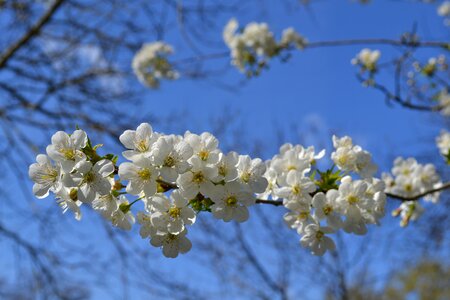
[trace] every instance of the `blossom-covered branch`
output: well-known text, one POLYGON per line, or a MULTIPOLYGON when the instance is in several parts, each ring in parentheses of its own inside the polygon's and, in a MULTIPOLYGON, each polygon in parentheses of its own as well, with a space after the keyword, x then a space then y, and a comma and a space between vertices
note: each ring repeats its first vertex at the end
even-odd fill
MULTIPOLYGON (((142 238, 149 238, 151 245, 162 248, 163 254, 168 257, 175 257, 190 250, 192 245, 187 236, 187 228, 194 224, 198 213, 209 212, 216 218, 225 221, 245 222, 249 217, 249 207, 257 203, 283 206, 289 210, 284 216, 285 223, 302 236, 301 245, 310 248, 314 254, 322 255, 328 250, 334 250, 335 244, 328 235, 342 230, 348 233, 360 235, 367 233, 367 225, 378 224, 385 213, 386 192, 395 191, 399 197, 417 197, 416 191, 427 200, 429 187, 442 187, 433 165, 420 165, 413 159, 397 159, 392 172, 396 178, 384 173, 383 180, 374 177, 377 170, 370 153, 358 146, 348 137, 339 138, 333 136, 334 152, 330 153, 334 165, 324 171, 317 168, 317 161, 325 157, 325 150, 316 153, 314 147, 305 148, 300 145, 285 144, 280 149, 280 153, 267 161, 234 152, 224 153, 220 150, 218 141, 212 134, 205 132, 200 135, 187 132, 182 136, 155 133, 149 123, 143 123, 135 130, 127 130, 118 138, 127 149, 121 154, 129 161, 118 164, 119 156, 112 154, 101 155, 97 152, 103 145, 93 145, 83 130, 77 130, 70 134, 60 131, 53 135, 51 144, 46 149, 47 155, 39 154, 29 169, 29 176, 34 181, 33 192, 39 199, 53 193, 64 212, 71 210, 77 220, 81 219, 81 204, 89 205, 113 225, 129 231, 137 218, 142 238), (134 213, 135 203, 143 203, 143 210, 134 213)), ((436 189, 430 197, 435 203, 439 196, 436 189)))
MULTIPOLYGON (((402 51, 400 58, 388 63, 378 64, 382 52, 365 48, 352 60, 352 64, 360 66, 360 72, 357 76, 358 80, 365 86, 375 88, 384 94, 388 102, 394 102, 410 109, 425 111, 439 111, 446 115, 449 110, 450 102, 447 92, 449 86, 445 78, 440 78, 440 72, 446 72, 448 67, 445 61, 445 55, 441 54, 438 58, 430 58, 428 62, 424 64, 412 58, 412 53, 421 48, 433 48, 442 50, 444 53, 449 51, 450 45, 447 41, 423 41, 413 32, 404 34, 398 39, 379 38, 351 39, 310 42, 292 28, 285 28, 278 42, 267 23, 260 23, 252 22, 240 29, 237 20, 233 18, 225 26, 223 32, 223 39, 230 52, 204 54, 191 58, 169 61, 166 56, 173 53, 171 46, 166 45, 167 50, 157 53, 153 51, 145 51, 146 61, 145 68, 136 68, 135 62, 142 59, 144 54, 142 50, 137 53, 133 65, 136 74, 141 82, 153 88, 158 88, 160 79, 176 79, 182 72, 176 69, 181 68, 183 64, 191 64, 213 59, 231 57, 231 64, 248 77, 259 76, 263 70, 268 68, 272 59, 278 58, 282 61, 287 61, 295 50, 301 50, 330 47, 362 45, 366 46, 373 45, 381 46, 386 45, 396 47, 402 51), (382 69, 386 69, 395 66, 395 90, 391 91, 387 86, 377 81, 376 76, 382 69), (437 103, 426 104, 416 103, 410 100, 437 100, 437 103), (407 85, 403 86, 401 80, 406 77, 407 85), (403 95, 402 89, 406 90, 407 95, 403 95)), ((148 48, 156 49, 162 42, 146 44, 148 48)))

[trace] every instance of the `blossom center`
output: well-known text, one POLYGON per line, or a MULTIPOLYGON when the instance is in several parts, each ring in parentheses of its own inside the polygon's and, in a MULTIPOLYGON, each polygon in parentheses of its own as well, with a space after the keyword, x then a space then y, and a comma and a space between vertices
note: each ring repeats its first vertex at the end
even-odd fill
POLYGON ((70 160, 75 160, 75 158, 76 154, 74 149, 67 148, 64 148, 59 150, 59 152, 63 155, 65 159, 70 160))
POLYGON ((167 234, 166 241, 169 243, 173 242, 175 239, 176 241, 177 235, 172 234, 168 233, 170 234, 167 234))
POLYGON ((341 155, 338 159, 338 164, 341 165, 345 165, 347 162, 349 158, 348 159, 348 155, 341 155))
POLYGON ((180 217, 181 215, 181 208, 177 207, 171 207, 168 211, 169 216, 174 219, 176 219, 180 217))
POLYGON ((297 217, 299 220, 306 220, 308 218, 309 214, 309 212, 300 212, 297 217))
POLYGON ((333 208, 331 206, 327 205, 323 207, 323 211, 325 215, 329 215, 333 210, 333 208))
POLYGON ((409 175, 411 173, 409 169, 404 169, 402 172, 403 175, 409 175))
POLYGON ((192 181, 196 183, 202 183, 204 180, 204 176, 202 172, 197 172, 193 174, 193 178, 192 181))
POLYGON ((138 174, 139 178, 143 180, 143 181, 147 181, 150 180, 151 176, 151 172, 148 168, 144 168, 140 170, 139 169, 138 174))
POLYGON ((353 205, 359 202, 359 198, 358 197, 354 195, 350 195, 347 199, 349 204, 353 205))
POLYGON ((208 151, 204 150, 200 151, 198 154, 199 158, 203 161, 205 161, 209 158, 209 154, 210 154, 208 151))
POLYGON ((88 172, 84 177, 85 184, 86 183, 91 183, 95 181, 95 174, 92 172, 88 172))
POLYGON ((226 166, 223 164, 221 164, 218 169, 219 176, 220 175, 224 177, 226 176, 227 172, 226 166))
POLYGON ((406 184, 404 187, 407 192, 411 192, 413 189, 411 184, 406 184))
POLYGON ((172 167, 175 166, 176 161, 173 157, 169 155, 169 156, 166 157, 164 161, 164 166, 168 167, 172 167))
POLYGON ((301 187, 297 184, 298 185, 294 185, 292 188, 292 192, 295 196, 296 195, 300 194, 301 190, 301 187))
POLYGON ((147 140, 140 140, 136 145, 136 149, 140 152, 144 152, 148 151, 148 145, 146 141, 147 140))
POLYGON ((54 182, 56 181, 58 176, 58 172, 57 170, 52 168, 48 168, 45 173, 41 174, 40 179, 45 182, 51 181, 49 182, 54 182))
POLYGON ((324 234, 322 231, 317 231, 316 235, 316 239, 321 240, 323 238, 324 234))
POLYGON ((230 196, 226 198, 225 203, 229 206, 236 206, 237 202, 238 202, 236 197, 234 196, 230 196))
POLYGON ((128 202, 123 202, 125 203, 121 203, 119 206, 120 211, 121 211, 125 214, 129 212, 131 207, 128 202))
POLYGON ((73 188, 72 188, 69 193, 69 196, 72 201, 76 201, 78 197, 78 193, 77 189, 73 188))
POLYGON ((247 183, 249 182, 251 175, 251 173, 247 172, 243 172, 241 176, 242 181, 246 182, 247 183))

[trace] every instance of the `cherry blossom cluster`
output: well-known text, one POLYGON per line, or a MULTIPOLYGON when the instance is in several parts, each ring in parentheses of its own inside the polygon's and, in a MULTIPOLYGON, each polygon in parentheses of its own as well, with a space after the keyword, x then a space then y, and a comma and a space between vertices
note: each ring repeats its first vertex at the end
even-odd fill
POLYGON ((174 80, 178 78, 179 76, 178 72, 174 70, 167 57, 173 53, 173 48, 169 45, 160 41, 144 44, 140 50, 135 55, 132 62, 132 68, 135 74, 141 83, 151 88, 159 88, 161 79, 174 80))
MULTIPOLYGON (((412 197, 439 187, 442 185, 440 177, 437 173, 434 164, 420 164, 413 158, 406 158, 399 157, 394 161, 394 165, 390 173, 383 173, 382 176, 386 186, 386 192, 405 197, 412 197)), ((393 216, 401 215, 401 226, 405 226, 408 225, 409 221, 417 219, 420 215, 423 209, 418 201, 406 201, 401 204, 399 208, 393 211, 393 216)), ((439 199, 440 193, 438 192, 422 197, 424 200, 429 202, 436 203, 439 199)))
POLYGON ((323 157, 326 152, 322 151, 316 154, 313 147, 305 148, 299 145, 284 144, 280 149, 280 153, 267 162, 267 170, 265 176, 269 183, 266 192, 259 196, 263 199, 282 199, 282 203, 290 211, 283 217, 289 227, 296 230, 298 234, 302 236, 300 240, 301 245, 310 249, 313 254, 322 255, 328 250, 335 250, 335 243, 328 235, 336 232, 341 229, 348 233, 360 235, 367 233, 367 224, 379 224, 379 219, 384 216, 384 209, 386 198, 384 191, 384 184, 381 180, 371 177, 376 170, 369 153, 358 146, 354 145, 349 137, 338 138, 334 135, 333 140, 335 151, 330 155, 338 169, 334 171, 335 166, 323 173, 315 167, 317 160, 323 157))
POLYGON ((435 105, 443 116, 450 116, 450 97, 447 91, 447 85, 442 81, 442 77, 448 75, 448 63, 445 54, 441 54, 437 56, 428 58, 425 62, 415 61, 412 62, 412 68, 407 73, 406 82, 410 91, 409 96, 414 97, 419 94, 423 97, 429 98, 437 104, 435 105))
MULTIPOLYGON (((391 174, 383 174, 383 180, 373 177, 377 170, 370 153, 358 146, 347 136, 340 138, 333 136, 334 151, 329 155, 334 165, 322 172, 316 162, 324 157, 325 149, 317 153, 313 147, 304 148, 300 145, 284 144, 277 155, 267 161, 234 152, 224 153, 220 150, 218 141, 212 134, 205 132, 199 135, 187 131, 184 135, 167 135, 153 131, 151 124, 143 123, 135 130, 127 130, 118 138, 126 149, 121 154, 126 161, 119 163, 119 157, 113 154, 100 155, 101 144, 93 145, 85 132, 78 129, 71 134, 61 131, 55 133, 46 149, 46 154, 38 154, 35 162, 29 168, 29 175, 33 182, 33 193, 39 198, 45 198, 52 192, 64 212, 71 210, 78 221, 82 218, 80 206, 85 205, 100 214, 114 226, 124 230, 131 230, 135 222, 139 223, 141 237, 155 247, 161 248, 164 255, 172 258, 189 251, 193 245, 187 236, 188 230, 195 222, 199 212, 210 212, 215 218, 225 221, 245 222, 249 217, 249 207, 257 203, 283 205, 288 211, 284 216, 285 222, 301 236, 300 244, 316 255, 323 255, 326 251, 335 249, 335 242, 328 236, 340 230, 357 235, 366 234, 368 225, 378 224, 385 213, 386 191, 405 197, 411 197, 442 185, 433 165, 420 165, 413 159, 397 158, 391 174)), ((393 213, 402 216, 402 226, 418 217, 422 210, 418 202, 405 202, 393 213)), ((437 141, 441 150, 449 148, 449 133, 443 132, 437 141)), ((440 194, 427 195, 426 200, 436 202, 440 194)))
POLYGON ((121 154, 128 161, 116 166, 118 157, 111 154, 99 157, 97 150, 101 145, 93 146, 84 131, 78 129, 70 135, 61 131, 52 136, 52 144, 47 147, 47 155, 39 154, 36 162, 29 167, 29 176, 34 181, 33 192, 39 198, 43 198, 53 193, 64 212, 68 210, 73 211, 77 220, 81 219, 80 205, 87 204, 116 226, 125 230, 130 230, 136 219, 140 226, 140 234, 142 238, 149 238, 151 245, 162 248, 163 254, 168 257, 175 257, 190 250, 191 243, 186 236, 188 227, 195 222, 197 213, 201 211, 210 211, 213 216, 226 222, 232 221, 243 222, 249 218, 248 207, 256 203, 255 193, 265 192, 268 182, 263 176, 266 170, 265 164, 259 159, 252 159, 247 155, 239 155, 234 152, 222 153, 218 147, 218 140, 208 132, 198 135, 188 132, 182 136, 157 134, 148 123, 143 123, 135 130, 127 130, 120 136, 120 140, 127 150, 121 154), (144 209, 135 215, 130 208, 138 201, 143 203, 144 209), (130 203, 125 195, 133 196, 138 198, 130 203))
MULTIPOLYGON (((258 75, 262 69, 268 67, 268 61, 274 57, 282 55, 288 50, 295 48, 299 49, 303 49, 307 43, 306 39, 301 36, 292 28, 288 28, 283 31, 281 40, 277 42, 273 34, 266 23, 257 23, 253 22, 248 24, 238 33, 239 26, 238 22, 233 18, 228 22, 223 31, 223 38, 226 44, 229 48, 231 52, 232 64, 242 72, 249 76, 258 75)), ((284 56, 285 60, 289 56, 284 56)))
POLYGON ((442 130, 440 134, 436 139, 436 144, 439 150, 441 155, 446 159, 447 164, 450 164, 450 133, 446 130, 442 130))
POLYGON ((378 50, 372 50, 367 48, 363 48, 351 61, 352 65, 357 65, 361 67, 361 72, 363 72, 367 71, 370 73, 375 73, 377 70, 377 63, 382 53, 378 50))
POLYGON ((447 71, 448 69, 448 65, 446 61, 446 56, 442 54, 437 57, 430 57, 427 62, 428 63, 422 64, 418 61, 414 62, 413 65, 416 71, 422 73, 423 75, 431 77, 432 76, 438 71, 447 71))

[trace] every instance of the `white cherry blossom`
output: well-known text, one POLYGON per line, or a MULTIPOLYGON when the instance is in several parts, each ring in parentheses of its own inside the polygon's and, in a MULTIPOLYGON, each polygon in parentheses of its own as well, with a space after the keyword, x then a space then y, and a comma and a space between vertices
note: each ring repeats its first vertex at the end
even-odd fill
POLYGON ((342 220, 339 213, 338 214, 339 209, 339 205, 337 199, 339 196, 339 192, 336 190, 330 190, 326 194, 320 192, 315 195, 312 200, 312 204, 314 208, 314 217, 318 220, 326 220, 328 226, 333 228, 338 229, 342 227, 342 220))
POLYGON ((334 230, 328 227, 321 227, 317 224, 309 224, 305 229, 305 233, 301 239, 300 242, 303 247, 309 248, 314 255, 322 256, 326 251, 334 251, 336 247, 334 241, 325 234, 330 234, 334 232, 334 230))
MULTIPOLYGON (((448 157, 450 158, 450 132, 446 130, 442 130, 440 134, 436 139, 436 143, 439 150, 442 156, 443 155, 444 157, 448 157)), ((449 162, 450 160, 450 159, 448 159, 449 162)))
POLYGON ((78 190, 75 188, 70 188, 62 187, 62 188, 58 190, 55 194, 56 201, 61 208, 63 212, 64 213, 65 213, 69 210, 73 212, 74 215, 76 220, 80 221, 82 216, 81 212, 80 207, 83 203, 77 199, 78 190))
POLYGON ((177 235, 169 233, 161 234, 159 233, 155 235, 151 236, 150 244, 155 247, 161 247, 162 249, 163 255, 169 258, 175 258, 181 253, 183 254, 188 252, 192 248, 192 244, 190 240, 186 237, 187 231, 186 229, 177 235))
POLYGON ((214 190, 210 198, 215 202, 211 207, 211 210, 215 218, 221 219, 227 222, 234 220, 238 222, 243 222, 247 220, 249 216, 248 209, 247 207, 252 205, 256 202, 253 194, 246 190, 243 190, 240 184, 236 182, 232 182, 230 183, 226 183, 224 186, 220 185, 215 186, 214 190))
POLYGON ((151 220, 151 215, 147 214, 144 212, 138 212, 136 216, 137 222, 141 225, 139 233, 140 233, 141 238, 147 238, 153 236, 157 234, 157 230, 153 224, 151 220))
POLYGON ((287 176, 285 181, 280 182, 280 188, 276 189, 275 194, 280 198, 284 198, 285 202, 292 201, 297 201, 306 204, 310 204, 312 199, 310 193, 315 192, 316 188, 315 184, 312 182, 310 178, 306 177, 301 173, 293 171, 290 171, 287 176))
POLYGON ((122 163, 119 167, 118 173, 120 178, 123 180, 127 180, 128 182, 126 189, 127 192, 133 195, 139 195, 143 192, 147 198, 153 195, 157 192, 157 180, 159 175, 159 171, 155 168, 149 158, 140 157, 140 158, 131 163, 129 162, 122 163))
POLYGON ((67 173, 72 171, 75 165, 86 158, 85 154, 81 150, 86 146, 87 142, 87 136, 85 132, 81 130, 76 130, 70 135, 65 132, 61 131, 56 132, 51 138, 52 144, 46 147, 46 151, 49 157, 56 162, 60 163, 62 168, 63 172, 67 173))
POLYGON ((161 232, 168 232, 172 234, 178 234, 184 230, 186 225, 192 225, 195 221, 196 215, 193 209, 188 206, 188 201, 183 197, 179 191, 173 191, 169 200, 164 194, 160 194, 153 197, 152 204, 154 211, 151 216, 152 224, 161 232))
POLYGON ((192 165, 191 169, 178 177, 177 184, 180 189, 181 193, 185 198, 190 200, 194 198, 199 192, 205 196, 210 195, 214 187, 212 180, 216 178, 218 174, 218 169, 215 167, 204 163, 201 159, 197 157, 193 157, 190 161, 192 165))
POLYGON ((144 44, 141 48, 135 55, 132 62, 132 67, 135 74, 141 83, 151 88, 159 88, 161 79, 174 80, 179 77, 179 73, 173 69, 173 67, 168 60, 168 56, 174 52, 171 46, 161 41, 149 43, 144 44))
POLYGON ((352 59, 351 62, 354 65, 359 65, 364 69, 362 70, 367 70, 371 72, 376 71, 377 67, 377 63, 382 53, 378 50, 373 50, 366 48, 360 51, 355 58, 352 59))
POLYGON ((36 158, 37 162, 30 165, 29 170, 29 175, 30 179, 34 182, 33 189, 33 194, 38 198, 44 198, 49 195, 49 191, 56 192, 61 186, 61 171, 59 166, 53 165, 49 157, 43 154, 39 154, 36 158))
POLYGON ((85 203, 90 203, 99 195, 106 195, 110 193, 112 185, 108 178, 114 171, 114 166, 111 161, 104 159, 97 162, 93 165, 90 161, 82 161, 75 165, 74 169, 76 172, 69 174, 65 174, 62 179, 66 187, 78 187, 78 199, 85 203))
POLYGON ((179 174, 186 172, 190 168, 190 164, 188 162, 189 158, 193 155, 193 150, 191 146, 184 141, 179 139, 175 136, 161 136, 154 145, 154 148, 151 153, 151 157, 152 161, 155 165, 160 167, 159 171, 163 179, 168 182, 175 182, 179 174))
POLYGON ((258 158, 252 160, 248 155, 240 155, 237 170, 238 168, 238 180, 242 185, 250 191, 254 193, 261 193, 265 191, 268 184, 267 179, 263 176, 266 170, 266 166, 262 160, 258 158))
POLYGON ((135 218, 130 209, 130 204, 124 195, 119 196, 118 204, 118 208, 113 212, 111 217, 111 221, 113 225, 127 231, 131 230, 132 226, 135 222, 135 218))
POLYGON ((238 175, 237 167, 239 160, 239 156, 236 152, 232 151, 227 154, 220 153, 219 160, 217 164, 218 170, 218 175, 216 179, 215 177, 215 182, 219 182, 223 181, 226 182, 230 182, 236 179, 238 175))
POLYGON ((307 226, 312 223, 316 223, 311 213, 311 209, 310 205, 301 202, 295 201, 290 201, 285 204, 285 206, 289 211, 283 216, 284 220, 289 227, 293 229, 296 229, 298 234, 303 234, 306 227, 307 226))
POLYGON ((143 123, 138 126, 136 130, 127 130, 120 135, 119 139, 124 146, 129 149, 121 153, 125 158, 129 160, 133 160, 148 156, 154 143, 157 141, 158 135, 154 133, 152 128, 150 124, 147 123, 143 123))
POLYGON ((194 156, 190 159, 198 158, 202 162, 206 164, 214 165, 219 161, 219 157, 220 151, 218 148, 218 140, 211 134, 206 132, 199 135, 194 134, 186 131, 184 138, 185 141, 192 147, 194 156))

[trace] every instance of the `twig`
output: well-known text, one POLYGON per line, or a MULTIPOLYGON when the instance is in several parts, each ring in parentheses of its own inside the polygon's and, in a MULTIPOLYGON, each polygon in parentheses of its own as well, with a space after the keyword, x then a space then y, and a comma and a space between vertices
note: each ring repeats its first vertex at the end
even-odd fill
POLYGON ((447 182, 439 187, 417 194, 413 196, 407 197, 389 193, 386 193, 386 195, 390 198, 395 199, 401 201, 414 201, 418 200, 423 197, 428 195, 431 194, 445 190, 450 188, 450 182, 447 182))
POLYGON ((62 4, 65 0, 55 0, 47 11, 24 35, 7 49, 4 54, 0 56, 0 69, 4 67, 7 63, 10 58, 14 56, 14 55, 21 47, 25 45, 34 37, 39 34, 41 30, 51 19, 58 9, 62 4))

